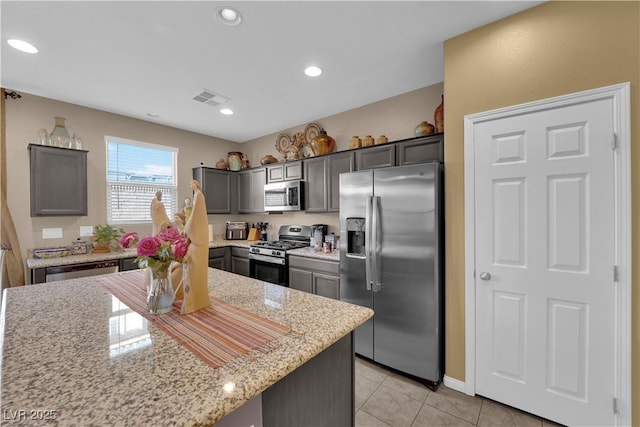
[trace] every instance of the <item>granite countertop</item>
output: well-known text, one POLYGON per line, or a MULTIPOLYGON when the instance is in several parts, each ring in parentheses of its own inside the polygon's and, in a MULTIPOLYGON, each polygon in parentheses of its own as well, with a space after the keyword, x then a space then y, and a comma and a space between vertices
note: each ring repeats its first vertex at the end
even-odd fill
POLYGON ((305 257, 325 260, 339 262, 340 260, 339 250, 335 250, 330 253, 325 253, 321 251, 314 251, 310 248, 306 247, 307 248, 292 249, 294 250, 287 251, 287 254, 292 255, 305 257))
MULTIPOLYGON (((76 264, 91 262, 95 262, 133 257, 137 256, 136 249, 123 249, 125 250, 103 253, 90 253, 78 255, 70 255, 62 257, 41 259, 32 256, 26 259, 27 267, 32 269, 56 266, 76 264)), ((242 240, 217 240, 209 243, 209 248, 214 248, 232 246, 247 248, 256 241, 242 240)))
MULTIPOLYGON (((369 309, 209 268, 209 293, 231 304, 289 327, 303 335, 287 334, 275 340, 276 348, 267 353, 259 353, 253 358, 215 369, 204 363, 176 341, 123 304, 95 282, 95 277, 81 278, 5 290, 0 321, 2 327, 0 372, 2 412, 26 410, 27 420, 3 419, 3 424, 42 424, 42 420, 30 420, 29 414, 54 410, 56 422, 65 425, 210 425, 245 403, 325 349, 372 316, 373 312, 369 309), (226 392, 222 386, 232 382, 236 389, 226 392)), ((137 274, 134 270, 113 275, 137 274)))

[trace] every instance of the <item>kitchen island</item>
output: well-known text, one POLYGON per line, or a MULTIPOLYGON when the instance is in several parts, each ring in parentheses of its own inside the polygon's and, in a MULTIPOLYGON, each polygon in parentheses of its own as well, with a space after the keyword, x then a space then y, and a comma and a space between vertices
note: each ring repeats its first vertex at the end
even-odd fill
MULTIPOLYGON (((0 378, 3 425, 40 425, 47 419, 59 425, 210 425, 220 421, 221 425, 236 417, 229 425, 239 425, 237 420, 258 426, 353 425, 353 352, 351 331, 373 315, 372 310, 210 268, 208 273, 210 295, 240 309, 290 328, 290 332, 272 341, 267 352, 256 351, 217 368, 212 367, 158 327, 130 309, 99 284, 95 276, 5 290, 0 321, 2 328, 0 378)), ((100 276, 101 280, 115 280, 124 275, 128 278, 142 278, 142 270, 100 276)))

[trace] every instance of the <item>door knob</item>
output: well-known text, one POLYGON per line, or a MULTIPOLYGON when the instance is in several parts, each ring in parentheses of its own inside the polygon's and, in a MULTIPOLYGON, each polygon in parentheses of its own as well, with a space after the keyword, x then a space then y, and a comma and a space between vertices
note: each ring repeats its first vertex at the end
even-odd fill
POLYGON ((483 280, 487 281, 491 279, 491 274, 488 272, 481 272, 479 277, 480 277, 481 280, 483 280))

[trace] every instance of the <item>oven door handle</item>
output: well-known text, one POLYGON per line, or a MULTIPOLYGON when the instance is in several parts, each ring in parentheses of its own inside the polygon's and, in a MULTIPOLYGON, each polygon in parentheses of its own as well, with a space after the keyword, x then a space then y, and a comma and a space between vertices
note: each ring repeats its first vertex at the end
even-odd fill
POLYGON ((257 254, 249 253, 248 259, 252 260, 259 261, 271 264, 275 264, 284 265, 286 264, 286 259, 284 258, 275 257, 257 254))

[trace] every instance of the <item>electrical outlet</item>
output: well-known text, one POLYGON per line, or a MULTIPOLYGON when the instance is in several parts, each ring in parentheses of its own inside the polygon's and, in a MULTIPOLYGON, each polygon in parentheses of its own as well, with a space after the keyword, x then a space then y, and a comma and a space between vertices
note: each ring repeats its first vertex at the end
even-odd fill
POLYGON ((62 238, 63 236, 62 228, 43 228, 42 231, 42 238, 45 239, 53 239, 62 238))
POLYGON ((80 226, 80 230, 79 235, 82 237, 88 236, 92 236, 93 234, 93 227, 91 226, 80 226))

